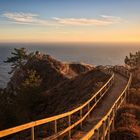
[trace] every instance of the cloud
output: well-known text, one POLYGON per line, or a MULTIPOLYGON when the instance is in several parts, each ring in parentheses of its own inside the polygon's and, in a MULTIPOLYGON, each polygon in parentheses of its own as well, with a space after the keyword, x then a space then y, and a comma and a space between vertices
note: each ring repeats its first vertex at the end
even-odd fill
POLYGON ((10 21, 18 24, 27 24, 42 25, 46 25, 44 26, 48 25, 51 26, 55 25, 60 26, 64 25, 81 26, 103 26, 112 24, 121 23, 122 21, 123 20, 119 17, 109 16, 105 15, 101 15, 98 19, 94 18, 60 18, 56 17, 49 19, 51 20, 44 19, 40 19, 38 15, 30 13, 11 13, 7 12, 9 13, 5 13, 2 15, 10 21))
POLYGON ((108 16, 102 15, 100 19, 86 18, 53 18, 57 23, 65 25, 83 25, 88 26, 97 25, 101 26, 104 25, 108 25, 112 24, 119 23, 123 20, 119 17, 108 16))
POLYGON ((4 17, 8 19, 9 21, 20 24, 30 24, 41 25, 45 25, 49 24, 47 20, 43 20, 38 18, 40 17, 36 14, 28 13, 24 13, 20 12, 22 13, 4 13, 3 16, 4 17))
POLYGON ((120 17, 113 16, 101 15, 101 17, 107 21, 109 21, 113 23, 119 23, 123 21, 120 17))
POLYGON ((2 15, 11 21, 19 23, 24 23, 22 24, 26 23, 25 24, 36 22, 36 18, 35 17, 39 16, 37 15, 28 13, 24 14, 26 13, 5 13, 2 15))

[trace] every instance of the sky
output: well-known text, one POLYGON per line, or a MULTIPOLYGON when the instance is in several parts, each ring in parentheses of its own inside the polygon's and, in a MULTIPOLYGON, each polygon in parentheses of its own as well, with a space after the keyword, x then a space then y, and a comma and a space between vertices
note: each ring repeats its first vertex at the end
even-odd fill
POLYGON ((140 0, 0 0, 0 42, 136 42, 134 43, 140 42, 140 0))

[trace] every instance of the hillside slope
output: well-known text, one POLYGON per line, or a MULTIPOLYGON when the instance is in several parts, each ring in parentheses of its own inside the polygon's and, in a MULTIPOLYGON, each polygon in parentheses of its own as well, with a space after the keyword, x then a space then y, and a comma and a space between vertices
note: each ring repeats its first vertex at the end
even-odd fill
POLYGON ((67 80, 61 83, 55 87, 50 90, 46 91, 44 94, 47 100, 47 104, 46 109, 49 114, 53 114, 53 115, 68 111, 69 110, 78 106, 86 101, 92 96, 93 96, 98 89, 109 79, 110 75, 105 75, 104 73, 97 69, 94 69, 79 75, 76 77, 69 80, 67 80))
POLYGON ((54 115, 65 112, 71 110, 85 102, 109 79, 110 75, 107 75, 99 70, 99 69, 87 64, 81 63, 65 63, 55 59, 49 55, 45 54, 36 54, 31 58, 29 59, 23 67, 16 70, 8 84, 6 89, 4 91, 4 97, 2 93, 1 94, 0 110, 1 108, 0 117, 0 129, 4 129, 25 123, 54 115), (28 76, 28 70, 33 70, 37 72, 41 79, 41 83, 37 89, 37 90, 31 87, 25 90, 21 90, 23 81, 25 81, 28 76))

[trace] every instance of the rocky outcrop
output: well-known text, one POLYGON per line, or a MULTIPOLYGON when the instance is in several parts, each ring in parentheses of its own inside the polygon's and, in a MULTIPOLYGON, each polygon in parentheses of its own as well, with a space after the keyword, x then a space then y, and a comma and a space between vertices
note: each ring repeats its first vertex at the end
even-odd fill
POLYGON ((25 78, 28 73, 27 74, 27 70, 35 70, 40 76, 42 80, 42 87, 46 90, 51 89, 51 88, 56 86, 59 83, 67 79, 70 79, 82 73, 90 70, 95 68, 93 66, 81 63, 82 64, 70 63, 65 63, 55 59, 49 55, 35 55, 35 56, 28 60, 24 67, 17 70, 15 72, 11 78, 10 81, 7 86, 8 91, 12 91, 17 89, 25 78))

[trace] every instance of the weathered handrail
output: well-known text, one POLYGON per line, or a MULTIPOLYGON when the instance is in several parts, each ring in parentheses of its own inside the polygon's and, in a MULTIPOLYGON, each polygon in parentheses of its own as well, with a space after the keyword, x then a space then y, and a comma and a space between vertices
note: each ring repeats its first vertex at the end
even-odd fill
POLYGON ((115 71, 119 73, 128 78, 129 77, 128 83, 127 84, 125 88, 121 94, 115 102, 111 108, 105 116, 101 119, 97 125, 95 125, 95 127, 90 130, 83 138, 80 139, 83 140, 87 140, 91 138, 93 139, 94 138, 97 140, 103 139, 104 140, 105 140, 107 136, 107 140, 109 140, 110 134, 110 130, 113 129, 114 129, 114 120, 115 114, 117 110, 121 105, 126 98, 127 94, 128 94, 129 88, 131 84, 132 79, 132 75, 128 70, 121 66, 122 67, 118 66, 115 66, 114 68, 114 72, 115 71))
POLYGON ((80 124, 81 124, 82 127, 82 122, 90 113, 103 96, 109 89, 112 85, 114 81, 114 74, 112 74, 111 78, 101 87, 99 91, 98 91, 87 101, 83 104, 77 108, 73 110, 62 114, 47 118, 32 122, 28 123, 15 127, 0 131, 0 138, 23 131, 27 129, 31 129, 31 139, 33 140, 35 139, 34 128, 40 125, 49 123, 54 121, 55 127, 55 134, 51 136, 48 138, 46 139, 54 139, 62 135, 67 132, 69 132, 69 137, 71 137, 71 129, 80 124), (64 117, 68 117, 69 122, 69 126, 65 129, 59 132, 58 133, 57 126, 57 120, 64 118, 64 117), (80 111, 80 119, 78 121, 71 125, 71 115, 79 111, 80 111), (83 115, 82 111, 87 105, 88 109, 88 110, 84 116, 83 115), (91 106, 91 102, 94 101, 96 102, 91 106))

